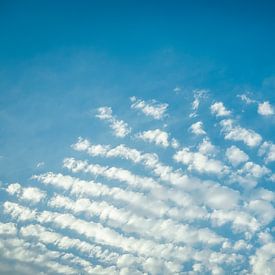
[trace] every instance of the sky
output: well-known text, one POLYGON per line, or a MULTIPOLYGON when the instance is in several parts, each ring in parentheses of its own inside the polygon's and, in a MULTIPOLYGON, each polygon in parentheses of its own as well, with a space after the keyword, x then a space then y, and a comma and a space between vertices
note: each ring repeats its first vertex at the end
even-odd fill
POLYGON ((235 274, 274 274, 275 266, 275 205, 275 130, 275 38, 274 1, 172 1, 35 1, 0 1, 0 274, 235 274))

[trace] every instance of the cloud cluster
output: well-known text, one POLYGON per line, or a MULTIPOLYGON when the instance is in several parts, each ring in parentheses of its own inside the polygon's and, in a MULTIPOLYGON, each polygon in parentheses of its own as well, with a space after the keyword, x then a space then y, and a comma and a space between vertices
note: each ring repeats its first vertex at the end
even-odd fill
MULTIPOLYGON (((27 184, 14 183, 1 185, 1 190, 4 194, 1 204, 0 237, 0 269, 9 274, 37 274, 41 273, 66 274, 151 274, 252 274, 273 274, 275 249, 272 227, 275 216, 274 193, 269 186, 273 172, 269 165, 274 159, 274 143, 263 140, 262 136, 252 130, 241 127, 221 102, 215 102, 209 109, 219 120, 218 134, 222 133, 225 139, 232 143, 242 141, 247 147, 242 148, 240 144, 224 145, 206 135, 202 120, 193 123, 189 130, 197 136, 198 143, 191 146, 182 145, 169 133, 157 128, 152 128, 135 133, 126 141, 131 144, 122 143, 115 145, 94 143, 88 139, 80 137, 71 147, 74 151, 74 157, 68 156, 63 159, 62 173, 48 172, 32 176, 32 181, 27 184), (147 142, 146 150, 137 149, 135 145, 137 138, 147 142), (256 147, 258 151, 253 155, 248 151, 256 147), (268 184, 262 185, 263 180, 268 184), (82 158, 86 154, 87 159, 82 158)), ((124 121, 116 119, 110 107, 97 108, 97 118, 108 122, 115 136, 121 139, 132 132, 130 127, 124 121)), ((167 106, 153 101, 147 102, 133 97, 131 109, 140 110, 146 115, 158 120, 166 116, 167 106)), ((196 95, 191 109, 196 116, 201 96, 196 95)))

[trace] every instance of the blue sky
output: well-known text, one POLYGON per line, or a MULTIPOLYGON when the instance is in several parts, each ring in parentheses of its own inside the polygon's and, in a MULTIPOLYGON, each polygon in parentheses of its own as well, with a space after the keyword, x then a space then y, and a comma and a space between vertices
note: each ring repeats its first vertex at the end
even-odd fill
POLYGON ((24 1, 0 1, 0 195, 0 269, 3 274, 28 274, 39 271, 51 274, 61 273, 106 274, 224 274, 271 274, 274 269, 274 248, 275 118, 275 59, 274 16, 275 4, 271 1, 192 1, 67 1, 24 1), (96 255, 81 249, 84 243, 106 252, 96 255), (54 241, 65 236, 71 237, 67 245, 54 241), (34 256, 43 254, 43 261, 34 256), (195 255, 186 259, 181 255, 195 255), (71 228, 73 218, 76 226, 71 228))

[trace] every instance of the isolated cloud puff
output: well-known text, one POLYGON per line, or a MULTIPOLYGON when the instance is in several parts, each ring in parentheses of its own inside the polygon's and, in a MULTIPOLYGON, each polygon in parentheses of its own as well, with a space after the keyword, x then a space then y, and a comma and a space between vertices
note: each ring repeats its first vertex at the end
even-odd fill
POLYGON ((146 101, 138 99, 135 97, 131 97, 130 99, 132 103, 131 107, 132 109, 136 109, 141 111, 146 115, 158 120, 163 118, 165 116, 168 106, 168 104, 166 103, 159 103, 154 100, 150 101, 146 101))
POLYGON ((216 115, 217 117, 221 117, 228 116, 232 113, 230 111, 226 109, 222 102, 215 102, 215 103, 211 105, 210 109, 212 114, 216 115))
POLYGON ((262 103, 259 103, 258 108, 258 113, 261 115, 265 116, 269 116, 274 114, 274 109, 271 104, 267 101, 266 101, 262 103))
POLYGON ((203 128, 203 123, 200 121, 199 121, 195 123, 190 126, 190 128, 189 128, 192 133, 196 135, 205 135, 206 133, 203 128))

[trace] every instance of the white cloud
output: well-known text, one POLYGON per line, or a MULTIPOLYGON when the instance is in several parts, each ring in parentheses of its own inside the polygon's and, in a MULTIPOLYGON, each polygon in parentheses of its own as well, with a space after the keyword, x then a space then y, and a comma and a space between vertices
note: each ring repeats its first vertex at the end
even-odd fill
POLYGON ((267 163, 275 161, 275 144, 274 144, 271 142, 269 142, 265 141, 260 147, 258 152, 259 156, 264 156, 265 158, 265 162, 267 163))
POLYGON ((228 116, 232 113, 230 111, 225 108, 222 102, 216 102, 212 104, 210 108, 212 114, 216 115, 218 117, 228 116))
POLYGON ((155 239, 159 241, 163 239, 174 242, 180 243, 184 242, 189 244, 196 243, 202 243, 210 245, 216 244, 222 242, 224 239, 207 229, 196 229, 189 226, 180 224, 168 219, 156 219, 152 218, 148 219, 130 212, 122 208, 117 208, 105 202, 91 202, 87 199, 80 199, 76 201, 73 201, 68 198, 61 196, 56 196, 48 203, 52 207, 61 208, 70 210, 74 214, 78 214, 85 213, 86 217, 98 216, 102 224, 105 224, 111 227, 118 228, 123 231, 128 232, 133 232, 143 237, 155 239))
POLYGON ((13 183, 15 184, 10 184, 7 189, 7 192, 12 195, 16 195, 20 200, 24 200, 28 201, 32 203, 37 203, 39 202, 46 197, 46 192, 39 189, 35 187, 23 187, 19 184, 17 183, 13 183))
POLYGON ((262 103, 259 103, 258 108, 258 113, 261 115, 266 116, 273 115, 274 113, 274 109, 271 104, 267 101, 266 101, 262 103))
POLYGON ((267 168, 265 166, 261 166, 252 162, 246 162, 242 168, 238 170, 238 173, 243 174, 257 178, 260 178, 266 175, 270 174, 271 171, 267 168))
POLYGON ((218 160, 208 158, 207 156, 199 152, 192 152, 187 148, 183 148, 183 149, 175 153, 173 157, 177 162, 180 162, 186 165, 187 165, 189 170, 195 170, 201 173, 208 173, 221 174, 226 173, 227 168, 226 167, 223 163, 218 160))
POLYGON ((220 124, 222 128, 222 131, 224 134, 225 139, 229 140, 240 141, 244 142, 244 143, 250 147, 254 147, 259 145, 261 143, 262 139, 262 138, 259 134, 252 130, 240 127, 239 125, 234 125, 234 121, 230 119, 226 119, 221 121, 220 124))
POLYGON ((208 155, 215 155, 217 153, 217 149, 211 142, 208 138, 204 138, 202 142, 198 145, 198 150, 201 154, 208 155))
POLYGON ((203 128, 203 123, 200 121, 199 121, 195 123, 190 126, 190 130, 193 134, 198 135, 205 135, 206 133, 203 128))
POLYGON ((261 275, 263 274, 268 275, 272 275, 274 274, 275 266, 275 243, 271 241, 271 243, 266 244, 261 247, 257 249, 255 255, 251 256, 250 259, 250 263, 252 266, 252 270, 253 274, 257 275, 261 275))
POLYGON ((147 141, 151 143, 155 143, 157 145, 164 146, 162 147, 167 147, 170 145, 169 142, 169 137, 168 133, 159 129, 154 129, 156 130, 150 130, 142 132, 137 134, 137 137, 145 141, 147 141))
POLYGON ((258 102, 257 101, 252 99, 246 94, 240 94, 242 95, 237 95, 237 97, 238 97, 247 104, 250 104, 258 102))
POLYGON ((226 156, 229 161, 233 166, 237 166, 242 163, 247 161, 249 159, 248 155, 237 147, 233 145, 229 148, 227 148, 226 152, 226 156))
POLYGON ((131 108, 134 109, 140 110, 146 115, 158 120, 163 118, 166 114, 167 108, 168 108, 168 104, 164 103, 158 103, 155 101, 145 101, 138 99, 135 97, 131 97, 130 99, 132 103, 131 108))
MULTIPOLYGON (((56 174, 51 172, 32 177, 42 188, 24 186, 17 183, 1 186, 1 190, 8 194, 1 204, 4 220, 0 220, 0 270, 3 270, 3 259, 15 263, 22 262, 22 268, 29 267, 28 275, 40 272, 59 274, 75 274, 81 272, 87 274, 176 274, 180 273, 225 274, 229 269, 239 274, 256 273, 261 269, 267 272, 273 268, 271 247, 263 247, 273 242, 272 222, 275 218, 274 207, 274 193, 268 184, 262 189, 262 180, 272 178, 272 171, 263 165, 250 161, 248 155, 235 146, 228 147, 225 154, 232 166, 226 166, 220 154, 225 151, 223 144, 214 146, 206 135, 199 144, 188 148, 179 146, 179 141, 166 132, 157 129, 142 132, 146 136, 145 140, 166 148, 170 146, 178 150, 173 153, 174 160, 185 165, 164 164, 170 162, 171 147, 168 151, 161 150, 161 154, 145 152, 123 144, 114 146, 110 145, 94 144, 86 139, 80 138, 72 147, 75 151, 88 153, 92 162, 69 157, 64 159, 63 166, 70 175, 56 174), (245 184, 254 188, 247 191, 245 184), (111 158, 119 158, 113 162, 111 158)), ((233 120, 221 120, 221 126, 225 139, 242 141, 252 147, 260 143, 261 137, 254 131, 239 127, 233 120)), ((124 136, 120 122, 113 116, 111 108, 103 107, 98 110, 98 118, 106 120, 117 135, 124 136)), ((266 162, 272 160, 272 143, 266 141, 260 148, 259 153, 266 162)), ((230 115, 218 103, 213 112, 218 116, 230 115)), ((192 108, 196 115, 200 101, 195 97, 192 108)), ((25 273, 15 266, 10 273, 25 273)), ((203 127, 199 120, 198 128, 193 127, 195 132, 203 127)))
POLYGON ((248 207, 255 216, 257 217, 260 222, 261 220, 262 225, 266 225, 273 221, 274 221, 275 215, 275 209, 270 202, 269 202, 262 200, 253 200, 249 202, 248 207))
POLYGON ((199 107, 201 99, 206 97, 207 93, 207 91, 205 90, 195 90, 194 93, 194 99, 192 103, 192 113, 188 116, 192 118, 192 117, 196 117, 197 115, 197 114, 199 107))
POLYGON ((112 109, 109 107, 101 107, 97 109, 97 112, 96 117, 102 120, 106 120, 110 125, 110 127, 113 131, 113 134, 118 137, 124 137, 130 133, 131 132, 131 128, 129 127, 127 123, 122 120, 119 120, 114 117, 112 113, 112 109))

